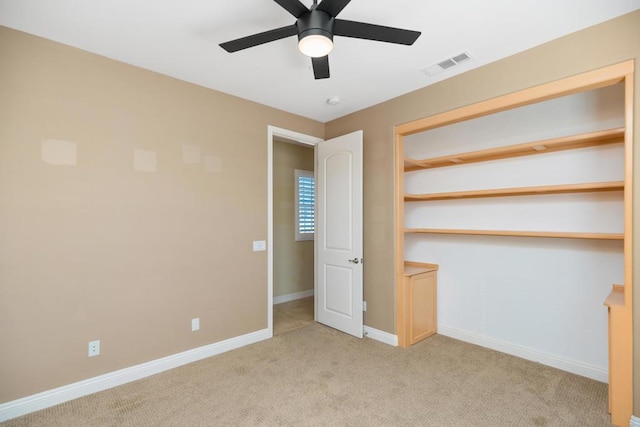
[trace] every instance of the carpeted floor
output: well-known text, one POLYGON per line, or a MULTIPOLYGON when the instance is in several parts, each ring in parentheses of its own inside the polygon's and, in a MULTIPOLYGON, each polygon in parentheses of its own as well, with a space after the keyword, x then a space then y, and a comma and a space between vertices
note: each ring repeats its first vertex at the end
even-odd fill
POLYGON ((314 323, 314 296, 274 305, 273 309, 273 334, 278 335, 304 327, 314 323))
POLYGON ((9 421, 4 426, 387 426, 609 426, 607 410, 607 385, 598 382, 442 336, 436 335, 408 349, 395 348, 369 339, 357 339, 318 324, 314 324, 268 340, 9 421))

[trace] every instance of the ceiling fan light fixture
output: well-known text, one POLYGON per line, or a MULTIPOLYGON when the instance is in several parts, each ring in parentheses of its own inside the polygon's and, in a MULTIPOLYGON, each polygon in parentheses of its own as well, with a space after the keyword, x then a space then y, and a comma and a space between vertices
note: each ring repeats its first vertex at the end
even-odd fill
POLYGON ((311 58, 315 80, 330 78, 328 54, 333 50, 333 35, 405 45, 412 45, 421 34, 421 32, 372 24, 364 22, 344 20, 336 18, 341 11, 349 4, 351 0, 322 0, 319 4, 318 0, 313 0, 313 4, 309 8, 299 0, 274 0, 280 6, 296 18, 295 24, 277 28, 226 42, 220 43, 220 47, 229 52, 234 52, 296 35, 298 36, 298 47, 301 53, 311 58))
POLYGON ((311 34, 304 37, 300 38, 298 45, 300 52, 307 56, 314 58, 323 57, 329 54, 333 48, 333 43, 330 37, 320 34, 311 34))
POLYGON ((296 23, 298 31, 298 48, 303 54, 312 58, 318 58, 327 56, 333 48, 333 32, 334 20, 329 14, 314 7, 308 13, 299 17, 296 23))

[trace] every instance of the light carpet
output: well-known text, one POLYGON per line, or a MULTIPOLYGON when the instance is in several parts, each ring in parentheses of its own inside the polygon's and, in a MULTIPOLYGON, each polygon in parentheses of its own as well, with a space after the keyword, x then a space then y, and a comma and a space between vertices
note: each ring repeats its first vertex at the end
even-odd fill
POLYGON ((2 426, 609 426, 606 384, 445 337, 436 335, 408 349, 395 348, 369 339, 357 339, 318 324, 314 324, 268 340, 66 403, 6 422, 2 426))
POLYGON ((314 296, 304 298, 279 304, 273 306, 273 334, 278 335, 298 329, 310 325, 314 323, 314 296))

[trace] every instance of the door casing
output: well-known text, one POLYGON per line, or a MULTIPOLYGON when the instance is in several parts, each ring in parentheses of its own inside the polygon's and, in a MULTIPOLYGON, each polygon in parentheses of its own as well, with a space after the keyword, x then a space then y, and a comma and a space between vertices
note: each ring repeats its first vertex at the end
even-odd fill
MULTIPOLYGON (((269 336, 273 337, 273 266, 274 262, 273 243, 273 174, 274 169, 273 158, 273 150, 274 138, 278 138, 290 141, 295 144, 307 145, 313 147, 324 139, 312 136, 269 125, 267 131, 267 216, 268 220, 267 229, 267 263, 268 277, 267 282, 268 286, 267 307, 269 336)), ((314 164, 315 162, 315 149, 314 151, 314 164)))

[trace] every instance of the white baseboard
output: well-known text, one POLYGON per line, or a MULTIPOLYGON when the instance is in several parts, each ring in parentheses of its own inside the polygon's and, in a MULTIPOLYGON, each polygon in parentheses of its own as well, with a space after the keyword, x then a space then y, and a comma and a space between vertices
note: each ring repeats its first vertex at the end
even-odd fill
POLYGON ((365 337, 367 337, 381 342, 393 346, 398 346, 398 340, 396 335, 373 328, 368 326, 363 327, 365 337))
POLYGON ((308 290, 279 296, 273 298, 273 304, 279 304, 296 300, 312 296, 314 295, 314 289, 308 290))
POLYGON ((100 391, 153 375, 171 369, 264 340, 272 337, 267 328, 258 331, 194 349, 147 362, 50 390, 5 403, 0 404, 0 422, 14 418, 100 391))
POLYGON ((502 341, 459 330, 445 326, 439 324, 437 333, 442 335, 488 348, 559 369, 602 382, 608 383, 608 371, 600 368, 587 365, 572 360, 566 359, 502 341))
POLYGON ((630 422, 630 427, 640 427, 640 418, 633 416, 632 415, 630 422))

